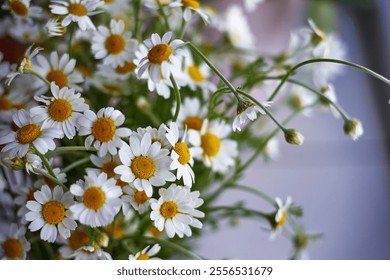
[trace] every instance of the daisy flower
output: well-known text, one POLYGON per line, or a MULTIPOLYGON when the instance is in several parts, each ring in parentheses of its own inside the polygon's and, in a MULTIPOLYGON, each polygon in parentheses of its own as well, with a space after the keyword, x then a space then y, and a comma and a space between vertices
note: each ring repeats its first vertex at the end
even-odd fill
POLYGON ((104 5, 104 2, 97 0, 71 0, 65 1, 51 0, 51 4, 49 6, 51 13, 57 15, 64 16, 64 17, 61 23, 64 27, 68 26, 72 22, 77 22, 79 28, 83 31, 90 29, 94 30, 96 29, 94 25, 89 16, 93 16, 102 12, 95 9, 104 5))
POLYGON ((46 24, 45 23, 45 28, 47 31, 49 37, 56 37, 63 36, 66 32, 66 27, 62 26, 59 18, 50 18, 46 24))
POLYGON ((82 226, 77 227, 77 229, 73 231, 68 239, 59 238, 59 242, 61 245, 60 249, 59 247, 59 252, 62 257, 66 259, 72 258, 72 256, 75 252, 77 250, 85 246, 90 242, 91 238, 87 228, 81 225, 82 226))
POLYGON ((53 97, 48 97, 44 96, 35 98, 46 105, 42 106, 38 106, 31 109, 30 113, 33 123, 42 123, 41 128, 56 128, 62 131, 68 139, 72 139, 76 133, 77 120, 82 114, 84 112, 89 109, 88 105, 84 103, 84 99, 80 97, 81 93, 75 93, 75 90, 64 87, 60 89, 53 81, 50 86, 53 97))
POLYGON ((182 7, 184 11, 183 14, 183 19, 188 22, 191 18, 193 13, 197 13, 202 19, 205 23, 209 23, 210 19, 209 15, 201 8, 201 5, 198 0, 180 0, 170 4, 169 6, 173 8, 178 7, 182 7))
POLYGON ((132 58, 134 55, 135 50, 138 44, 137 40, 131 38, 131 33, 125 31, 125 25, 123 20, 117 20, 112 19, 110 23, 110 29, 104 26, 99 26, 98 30, 92 38, 92 51, 96 59, 103 59, 103 65, 110 65, 113 67, 124 66, 125 62, 132 58))
MULTIPOLYGON (((186 129, 191 130, 195 130, 200 131, 202 127, 205 118, 207 114, 207 106, 203 106, 198 98, 194 97, 186 97, 181 105, 181 108, 177 120, 178 127, 183 130, 186 129)), ((173 115, 176 109, 175 103, 171 110, 173 115)))
POLYGON ((137 74, 139 79, 147 77, 146 78, 157 85, 163 80, 169 80, 173 69, 181 69, 181 58, 184 54, 184 50, 179 48, 186 44, 181 40, 177 39, 170 42, 172 37, 172 32, 168 32, 163 35, 162 39, 157 33, 152 34, 151 38, 144 41, 136 55, 139 60, 138 65, 139 69, 137 74))
POLYGON ((105 156, 108 152, 113 155, 117 155, 117 148, 121 147, 123 143, 120 137, 127 137, 131 135, 131 130, 127 128, 117 128, 125 122, 125 116, 118 110, 116 110, 112 107, 107 107, 99 110, 96 114, 90 110, 85 111, 83 116, 77 119, 80 126, 79 131, 80 136, 90 135, 85 139, 85 148, 89 148, 93 145, 98 151, 98 155, 101 157, 105 156))
POLYGON ((171 160, 168 155, 169 154, 169 150, 161 148, 161 144, 158 142, 152 142, 151 133, 147 133, 140 139, 137 135, 130 136, 129 145, 125 142, 119 150, 119 155, 122 165, 115 168, 115 173, 121 175, 120 179, 125 182, 133 183, 135 188, 140 191, 144 190, 147 196, 151 197, 153 193, 153 190, 152 186, 163 186, 168 181, 173 182, 176 178, 169 170, 169 165, 171 164, 171 160))
MULTIPOLYGON (((70 59, 69 54, 66 53, 61 56, 58 55, 57 51, 52 51, 49 59, 42 55, 37 55, 37 63, 34 68, 34 71, 43 77, 45 77, 50 83, 53 82, 60 88, 66 87, 74 89, 78 91, 82 91, 82 88, 78 84, 83 82, 83 78, 81 74, 75 70, 76 60, 74 59, 70 59)), ((40 79, 36 81, 35 86, 38 90, 37 96, 45 92, 49 89, 47 85, 40 79)))
POLYGON ((101 0, 105 3, 104 4, 101 8, 107 11, 112 15, 117 15, 122 13, 126 11, 130 8, 130 4, 131 0, 101 0))
POLYGON ((106 226, 114 220, 115 215, 119 212, 121 205, 121 201, 119 197, 123 194, 121 188, 115 185, 115 179, 112 178, 108 179, 106 173, 96 174, 93 172, 88 172, 85 177, 85 181, 80 180, 71 186, 70 192, 80 199, 70 208, 75 218, 83 224, 93 227, 106 226))
POLYGON ((17 41, 23 44, 29 44, 40 41, 41 39, 41 33, 37 24, 31 24, 20 21, 17 21, 16 23, 11 26, 10 25, 9 32, 8 32, 11 37, 17 41))
POLYGON ((9 10, 12 14, 14 16, 18 19, 21 19, 26 21, 31 24, 33 22, 33 18, 41 18, 42 14, 42 8, 33 6, 34 7, 30 7, 30 4, 31 0, 9 0, 4 4, 3 4, 2 8, 6 10, 9 10))
POLYGON ((135 70, 137 69, 137 65, 132 61, 130 60, 126 60, 122 66, 118 66, 114 68, 110 65, 98 64, 97 67, 97 75, 113 80, 128 80, 129 77, 133 74, 135 74, 135 70))
POLYGON ((291 197, 287 197, 286 201, 284 204, 281 199, 277 197, 276 199, 275 197, 275 202, 278 208, 278 209, 275 215, 275 219, 272 226, 272 230, 270 238, 272 239, 276 237, 277 235, 281 233, 283 227, 286 221, 289 208, 292 204, 292 200, 291 197))
POLYGON ((0 259, 5 260, 25 260, 28 251, 30 251, 31 245, 27 240, 25 236, 26 230, 24 226, 19 226, 19 227, 15 224, 11 224, 8 229, 8 233, 5 235, 0 232, 0 259))
POLYGON ((6 145, 2 148, 2 152, 9 152, 9 155, 11 158, 17 155, 21 157, 25 156, 30 148, 33 146, 36 150, 42 154, 44 154, 50 150, 53 150, 57 147, 53 139, 56 138, 63 138, 63 132, 55 128, 43 128, 37 124, 33 122, 26 111, 22 109, 16 112, 13 116, 13 122, 14 122, 16 131, 12 131, 5 135, 0 138, 0 145, 5 144, 6 145))
POLYGON ((189 188, 185 188, 172 184, 168 189, 162 188, 159 191, 160 199, 151 199, 150 201, 152 210, 150 217, 159 231, 165 230, 169 238, 173 238, 176 234, 181 238, 185 235, 189 237, 192 233, 190 227, 193 222, 192 214, 194 210, 192 201, 189 197, 189 188))
POLYGON ((214 120, 209 122, 205 120, 200 131, 191 130, 188 132, 190 143, 196 147, 202 147, 202 152, 200 158, 207 167, 211 167, 212 171, 224 173, 227 172, 228 168, 235 164, 234 158, 238 155, 237 144, 236 142, 227 138, 231 131, 231 126, 226 124, 223 120, 214 120))
POLYGON ((171 151, 171 156, 172 162, 170 166, 170 170, 177 170, 177 179, 179 180, 183 178, 184 185, 191 188, 193 183, 195 179, 195 175, 192 168, 194 162, 193 157, 201 154, 203 150, 199 147, 193 147, 189 148, 185 142, 186 131, 181 141, 179 141, 179 130, 178 125, 174 122, 172 122, 169 129, 166 125, 166 137, 173 148, 171 151))
POLYGON ((150 133, 152 140, 152 142, 158 142, 161 144, 161 148, 166 149, 170 149, 172 146, 166 137, 166 133, 165 124, 161 124, 158 129, 154 128, 153 128, 149 126, 145 128, 137 128, 137 133, 133 134, 139 137, 140 141, 146 133, 150 133))
POLYGON ((125 216, 125 217, 129 217, 132 213, 130 206, 130 205, 137 211, 141 214, 145 213, 149 208, 150 204, 149 203, 150 196, 149 198, 144 190, 137 190, 131 183, 130 185, 123 188, 124 195, 121 197, 123 205, 122 209, 125 216))
POLYGON ((9 86, 15 78, 19 75, 26 73, 33 70, 33 64, 32 59, 44 48, 36 47, 36 48, 32 50, 33 44, 26 49, 26 50, 23 58, 19 64, 17 65, 16 69, 17 70, 10 73, 6 76, 7 78, 6 84, 9 86))
POLYGON ((40 235, 41 239, 52 243, 56 240, 58 233, 64 238, 70 238, 70 231, 76 229, 77 224, 71 216, 71 212, 67 209, 74 203, 72 194, 69 192, 64 192, 60 186, 56 186, 53 191, 46 185, 43 185, 40 191, 36 191, 34 194, 35 201, 28 201, 26 205, 30 212, 27 213, 25 217, 27 221, 30 221, 29 229, 33 232, 41 229, 40 235))
MULTIPOLYGON (((237 109, 237 113, 236 117, 235 117, 232 125, 233 131, 241 131, 242 128, 247 125, 249 121, 253 121, 257 118, 257 114, 264 115, 266 114, 263 109, 249 101, 242 101, 244 102, 239 102, 237 109)), ((268 108, 271 106, 272 102, 264 102, 263 106, 268 108)))
POLYGON ((87 246, 84 246, 76 250, 71 256, 72 258, 73 256, 75 260, 112 260, 112 256, 108 253, 101 249, 101 247, 95 244, 87 246))
POLYGON ((149 245, 142 250, 143 251, 138 252, 134 255, 130 254, 128 259, 131 260, 161 260, 161 259, 157 257, 152 257, 154 256, 160 251, 161 247, 159 244, 154 244, 150 249, 150 245, 149 245))

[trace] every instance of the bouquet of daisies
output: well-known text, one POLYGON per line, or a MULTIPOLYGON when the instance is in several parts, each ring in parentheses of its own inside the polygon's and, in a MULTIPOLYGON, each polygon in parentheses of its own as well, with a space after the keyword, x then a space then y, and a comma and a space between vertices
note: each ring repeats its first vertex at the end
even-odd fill
MULTIPOLYGON (((0 55, 0 144, 1 157, 0 178, 0 259, 119 259, 198 258, 193 240, 201 236, 203 227, 217 229, 222 219, 249 218, 258 220, 274 239, 289 226, 289 236, 295 248, 294 258, 301 256, 309 242, 318 238, 319 234, 308 234, 299 221, 302 211, 291 199, 271 198, 260 189, 239 183, 245 171, 259 156, 272 160, 277 150, 278 134, 282 132, 287 143, 301 145, 305 137, 287 124, 297 115, 329 110, 344 121, 343 131, 355 140, 364 133, 361 123, 347 115, 337 103, 336 92, 330 81, 340 72, 340 65, 355 67, 389 83, 387 79, 361 66, 345 61, 345 48, 336 34, 326 34, 310 19, 307 26, 292 32, 289 47, 278 56, 260 54, 255 50, 253 37, 240 5, 231 5, 224 13, 195 0, 6 0, 1 7, 0 30, 3 51, 0 55), (233 189, 249 192, 269 204, 273 210, 268 212, 249 208, 238 199, 234 205, 219 205, 215 203, 222 193, 233 189), (281 120, 273 113, 282 108, 289 115, 281 120)), ((250 10, 261 1, 244 1, 250 10)))

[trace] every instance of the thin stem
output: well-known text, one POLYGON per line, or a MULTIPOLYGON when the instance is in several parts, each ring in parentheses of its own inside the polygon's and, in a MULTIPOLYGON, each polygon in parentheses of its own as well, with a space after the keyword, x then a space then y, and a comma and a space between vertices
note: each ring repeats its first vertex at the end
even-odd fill
POLYGON ((135 21, 134 25, 133 36, 134 38, 138 38, 138 33, 140 29, 140 22, 141 0, 135 0, 133 3, 134 12, 135 16, 135 21))
POLYGON ((317 59, 313 59, 304 61, 296 65, 289 70, 283 78, 277 87, 272 94, 269 99, 269 101, 272 101, 275 97, 285 82, 286 82, 290 75, 291 75, 299 68, 305 65, 314 63, 323 62, 335 63, 344 65, 356 68, 362 71, 363 71, 389 85, 390 85, 390 80, 379 74, 367 68, 357 64, 341 60, 324 58, 319 58, 317 59))
POLYGON ((52 156, 54 154, 66 152, 73 151, 82 151, 97 152, 97 149, 95 148, 89 147, 91 148, 87 148, 84 146, 65 146, 63 147, 58 147, 53 151, 48 153, 48 156, 52 156))
POLYGON ((70 26, 69 30, 70 29, 69 33, 70 32, 68 44, 68 53, 70 58, 72 58, 72 43, 74 32, 74 25, 72 22, 70 25, 70 26))
POLYGON ((45 177, 51 181, 55 183, 60 186, 66 190, 68 190, 68 187, 66 186, 55 177, 54 177, 46 172, 40 169, 34 168, 33 167, 33 171, 36 173, 41 175, 45 177))
POLYGON ((28 71, 27 73, 31 74, 35 76, 44 82, 46 82, 44 83, 50 87, 50 82, 42 76, 34 71, 28 71))
POLYGON ((265 219, 268 220, 269 215, 265 213, 255 210, 254 210, 239 206, 216 206, 218 207, 213 207, 207 208, 207 210, 206 211, 210 213, 211 212, 226 211, 233 212, 240 211, 247 215, 252 216, 257 216, 265 219))
POLYGON ((176 101, 176 108, 175 113, 173 119, 174 123, 177 119, 180 111, 181 103, 181 97, 180 92, 178 88, 177 84, 172 74, 170 78, 170 79, 173 85, 176 101))
POLYGON ((182 39, 184 37, 185 33, 186 26, 187 22, 185 20, 183 16, 182 20, 179 33, 179 38, 182 39))
POLYGON ((162 5, 159 0, 156 0, 157 5, 159 6, 160 12, 161 12, 164 23, 167 30, 167 31, 171 31, 170 25, 168 19, 167 15, 165 13, 162 5))
POLYGON ((88 157, 84 157, 86 158, 83 158, 72 163, 62 169, 63 172, 66 173, 80 165, 81 165, 90 161, 90 158, 88 157))
POLYGON ((266 194, 256 189, 246 186, 238 184, 235 184, 231 185, 232 188, 242 190, 256 195, 262 198, 266 201, 273 205, 277 206, 275 200, 266 194))

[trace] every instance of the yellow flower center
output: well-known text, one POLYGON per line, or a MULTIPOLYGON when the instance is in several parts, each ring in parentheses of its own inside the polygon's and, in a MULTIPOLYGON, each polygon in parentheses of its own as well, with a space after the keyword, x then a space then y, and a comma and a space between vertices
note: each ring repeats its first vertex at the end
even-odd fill
POLYGON ((18 0, 11 0, 10 5, 9 3, 10 9, 16 14, 14 15, 21 16, 27 16, 28 14, 28 7, 22 2, 18 0))
POLYGON ((134 199, 136 203, 141 204, 143 204, 147 202, 149 198, 146 194, 145 191, 141 190, 143 191, 135 191, 134 195, 134 199))
POLYGON ((55 121, 59 122, 63 122, 69 119, 69 118, 72 114, 72 107, 68 100, 62 99, 57 99, 53 101, 49 105, 48 109, 48 113, 51 118, 55 121))
POLYGON ((68 12, 73 15, 78 16, 80 17, 85 16, 89 13, 88 12, 87 8, 83 5, 79 3, 71 3, 68 7, 68 12))
POLYGON ((50 71, 49 71, 46 77, 46 78, 50 83, 53 82, 60 88, 61 88, 65 87, 68 83, 68 78, 66 74, 61 70, 52 70, 50 71))
POLYGON ((158 230, 158 228, 154 226, 153 226, 149 228, 149 232, 151 233, 153 237, 157 237, 161 236, 162 232, 158 230))
POLYGON ((30 144, 38 138, 39 138, 42 132, 41 133, 40 127, 35 124, 28 124, 18 129, 16 133, 16 138, 20 144, 30 144))
POLYGON ((188 163, 189 162, 191 158, 190 151, 188 147, 185 143, 181 142, 179 142, 175 144, 175 148, 174 149, 175 151, 179 156, 178 160, 180 164, 184 165, 188 163))
POLYGON ((128 183, 123 181, 119 179, 117 179, 116 184, 116 186, 118 186, 122 188, 128 185, 128 183))
POLYGON ((23 73, 27 73, 29 71, 33 70, 33 64, 29 57, 27 56, 25 56, 22 60, 20 64, 18 66, 18 71, 23 73), (21 65, 24 63, 24 66, 21 65), (20 69, 21 68, 23 69, 20 69))
POLYGON ((221 145, 221 141, 215 134, 211 133, 207 133, 201 136, 201 145, 203 149, 205 154, 210 157, 212 157, 216 155, 219 151, 221 145))
POLYGON ((112 140, 115 135, 116 131, 116 127, 114 122, 111 118, 101 117, 103 118, 99 118, 93 123, 92 128, 92 134, 98 141, 103 142, 107 142, 111 140, 112 140))
POLYGON ((89 235, 85 232, 80 230, 77 230, 73 232, 69 239, 69 246, 74 250, 76 250, 84 246, 88 243, 90 239, 89 235))
POLYGON ((119 165, 114 161, 109 161, 105 163, 104 163, 102 167, 101 168, 101 172, 102 172, 106 173, 108 178, 113 178, 115 175, 114 169, 119 165))
POLYGON ((285 224, 286 218, 287 216, 285 210, 284 212, 283 210, 282 215, 280 219, 276 224, 276 228, 279 227, 283 226, 285 224))
POLYGON ((119 74, 124 74, 122 75, 129 73, 134 72, 134 71, 137 67, 137 65, 132 62, 130 62, 126 61, 124 65, 116 67, 115 71, 119 74))
POLYGON ((4 111, 8 111, 8 110, 12 109, 13 105, 12 101, 8 98, 3 96, 1 97, 0 98, 0 110, 4 111))
POLYGON ((150 260, 150 259, 149 255, 145 254, 140 254, 137 258, 137 260, 150 260))
POLYGON ((105 194, 100 188, 93 186, 85 190, 83 197, 83 202, 86 207, 93 210, 97 211, 104 205, 106 198, 105 194))
POLYGON ((87 77, 91 77, 93 74, 93 70, 90 68, 86 66, 80 65, 78 67, 77 65, 77 69, 83 76, 87 77))
POLYGON ((173 201, 167 201, 163 203, 160 208, 160 212, 163 217, 167 219, 171 219, 171 218, 175 217, 178 212, 178 205, 173 201))
POLYGON ((15 239, 7 239, 3 244, 4 255, 10 259, 15 259, 20 258, 23 252, 23 248, 21 243, 19 240, 15 239))
POLYGON ((137 156, 139 157, 134 158, 131 164, 131 169, 136 178, 143 179, 148 179, 152 177, 154 175, 155 171, 155 165, 154 160, 146 156, 137 156))
POLYGON ((198 9, 200 7, 200 3, 196 0, 182 0, 182 2, 183 6, 188 7, 195 8, 193 9, 198 9))
POLYGON ((202 73, 197 65, 193 65, 188 67, 188 72, 192 80, 194 80, 196 82, 201 83, 205 81, 204 77, 202 73))
POLYGON ((124 38, 120 35, 117 34, 113 34, 108 37, 105 42, 105 47, 107 51, 111 54, 118 54, 122 52, 125 48, 126 46, 126 42, 124 38))
POLYGON ((65 209, 63 204, 57 201, 50 201, 46 203, 45 203, 42 208, 42 215, 44 220, 49 224, 56 225, 62 221, 64 219, 65 215, 65 209))
POLYGON ((31 190, 27 195, 27 201, 31 200, 35 200, 34 193, 38 190, 31 190))
POLYGON ((53 190, 57 184, 53 181, 47 178, 48 177, 43 177, 44 182, 49 186, 49 188, 53 190))
POLYGON ((153 47, 148 53, 148 59, 150 62, 151 63, 156 64, 160 64, 164 61, 167 61, 172 53, 172 49, 169 45, 164 43, 165 44, 159 44, 153 47))
POLYGON ((25 104, 23 103, 19 103, 21 104, 15 104, 12 106, 18 110, 23 109, 25 108, 25 104))
POLYGON ((122 227, 120 225, 116 224, 115 225, 111 224, 105 228, 106 233, 109 235, 110 235, 115 238, 119 238, 123 237, 124 233, 122 227))
POLYGON ((116 0, 104 0, 105 3, 108 4, 114 3, 116 0))
POLYGON ((196 116, 188 116, 184 122, 184 125, 187 126, 187 129, 192 129, 200 131, 202 127, 203 121, 202 119, 196 116))

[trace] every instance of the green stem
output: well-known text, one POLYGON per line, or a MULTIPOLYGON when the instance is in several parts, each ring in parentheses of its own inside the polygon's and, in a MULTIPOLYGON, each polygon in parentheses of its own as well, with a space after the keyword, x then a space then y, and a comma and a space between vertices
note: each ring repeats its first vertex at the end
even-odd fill
POLYGON ((70 32, 68 44, 68 53, 70 58, 72 58, 72 43, 74 32, 74 25, 75 24, 71 23, 69 29, 70 29, 69 33, 70 32))
POLYGON ((262 198, 266 201, 273 205, 277 206, 275 200, 266 194, 256 189, 246 186, 238 184, 235 184, 231 185, 232 188, 242 190, 256 195, 262 198))
POLYGON ((82 151, 97 152, 97 149, 93 148, 94 147, 88 148, 87 148, 84 146, 65 146, 63 147, 58 147, 53 151, 48 153, 48 156, 52 156, 54 154, 66 152, 73 151, 82 151))
POLYGON ((50 89, 50 85, 51 85, 49 81, 39 74, 34 71, 28 71, 27 73, 31 74, 35 76, 44 82, 45 82, 45 84, 49 86, 50 89))
POLYGON ((268 220, 269 215, 265 213, 255 210, 254 210, 239 206, 218 206, 216 207, 210 207, 205 210, 205 211, 209 213, 212 212, 224 211, 231 212, 241 211, 243 214, 251 216, 257 216, 265 219, 268 220))
POLYGON ((272 101, 275 97, 285 82, 286 82, 290 75, 291 75, 299 68, 308 64, 323 62, 335 63, 344 65, 356 68, 386 83, 390 86, 390 80, 379 74, 367 68, 357 64, 341 60, 324 58, 320 58, 316 59, 313 59, 304 61, 296 65, 289 70, 283 78, 277 87, 272 94, 269 99, 269 101, 272 101))
POLYGON ((181 97, 180 92, 178 88, 177 84, 172 74, 170 78, 170 79, 173 85, 176 101, 176 108, 175 113, 173 117, 173 121, 174 123, 177 119, 180 111, 181 103, 181 97))
POLYGON ((184 18, 183 16, 182 20, 179 33, 179 37, 181 40, 184 36, 185 34, 186 24, 186 20, 185 22, 184 18))
POLYGON ((90 161, 90 157, 87 157, 83 158, 72 163, 62 169, 63 172, 66 173, 80 165, 81 165, 90 161))
POLYGON ((159 0, 156 0, 157 5, 159 6, 160 12, 161 12, 164 23, 167 30, 167 31, 171 31, 171 30, 168 18, 164 11, 163 7, 159 0))
POLYGON ((140 18, 141 4, 141 0, 135 0, 133 3, 134 12, 135 16, 135 21, 134 25, 133 36, 134 38, 138 38, 138 34, 140 27, 140 18))
POLYGON ((46 172, 40 169, 34 168, 33 167, 33 171, 36 172, 36 173, 41 175, 54 182, 58 185, 62 187, 63 189, 68 190, 68 187, 66 186, 55 177, 54 177, 46 172))

